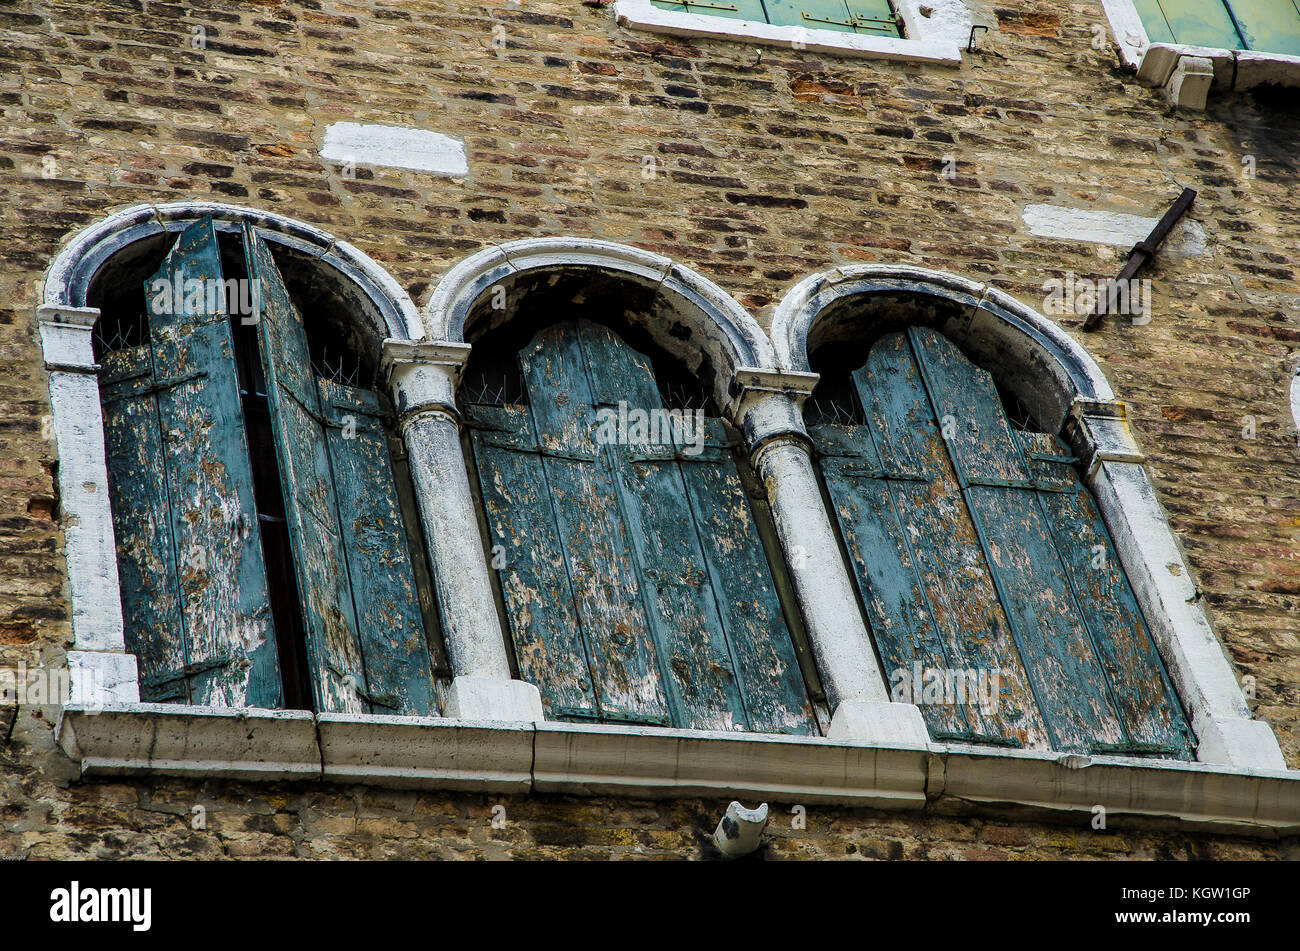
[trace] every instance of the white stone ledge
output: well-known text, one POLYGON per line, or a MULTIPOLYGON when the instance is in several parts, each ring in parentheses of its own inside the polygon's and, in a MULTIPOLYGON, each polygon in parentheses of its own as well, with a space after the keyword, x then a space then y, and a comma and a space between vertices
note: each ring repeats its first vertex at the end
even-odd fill
POLYGON ((776 25, 761 22, 664 10, 653 6, 650 0, 615 0, 615 14, 620 25, 654 32, 684 36, 732 40, 809 52, 957 66, 961 65, 961 47, 948 38, 926 38, 906 39, 776 25))
POLYGON ((1045 810, 1090 822, 1095 805, 1104 806, 1111 829, 1122 816, 1169 821, 1191 829, 1271 836, 1300 834, 1300 772, 1169 761, 1149 761, 933 744, 928 751, 804 737, 556 723, 473 722, 434 718, 310 714, 298 711, 237 710, 135 703, 102 710, 65 707, 56 730, 61 748, 79 765, 82 777, 158 774, 227 779, 325 781, 416 788, 646 797, 733 797, 904 810, 1045 810))

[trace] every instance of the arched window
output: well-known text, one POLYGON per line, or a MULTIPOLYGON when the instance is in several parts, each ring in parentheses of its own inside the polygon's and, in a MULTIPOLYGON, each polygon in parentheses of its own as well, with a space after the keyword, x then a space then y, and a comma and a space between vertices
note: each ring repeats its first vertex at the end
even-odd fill
POLYGON ((893 697, 919 705, 934 739, 1069 751, 1192 758, 1193 737, 1091 494, 1079 479, 1073 454, 1055 435, 1038 431, 1031 416, 997 388, 991 377, 936 330, 915 325, 877 339, 863 365, 829 386, 833 414, 815 391, 807 411, 828 494, 893 697))
POLYGON ((155 272, 148 272, 170 235, 160 236, 111 274, 98 276, 89 301, 103 310, 96 338, 109 484, 127 648, 139 657, 141 699, 230 707, 297 707, 326 712, 436 714, 436 631, 423 552, 387 404, 372 388, 376 370, 349 342, 346 322, 300 292, 318 310, 305 320, 268 245, 246 221, 240 233, 218 233, 212 218, 200 218, 181 232, 155 272))
POLYGON ((547 718, 777 733, 818 734, 818 728, 770 559, 776 544, 765 546, 750 498, 760 493, 752 483, 734 431, 724 424, 697 383, 633 347, 611 327, 578 317, 517 336, 498 330, 477 341, 460 392, 504 616, 521 678, 539 686, 547 718))

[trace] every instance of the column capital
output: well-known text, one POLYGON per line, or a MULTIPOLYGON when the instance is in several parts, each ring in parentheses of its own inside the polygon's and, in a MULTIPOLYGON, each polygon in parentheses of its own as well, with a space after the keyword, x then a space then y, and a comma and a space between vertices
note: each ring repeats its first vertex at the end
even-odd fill
POLYGON ((418 412, 435 411, 459 419, 455 402, 455 392, 471 350, 469 344, 440 341, 418 341, 388 338, 382 344, 381 368, 392 393, 399 417, 406 417, 418 412))
POLYGON ((751 455, 769 442, 782 436, 790 437, 804 444, 808 444, 808 435, 802 419, 802 406, 820 379, 818 374, 766 368, 740 367, 734 371, 728 390, 729 396, 725 412, 741 428, 751 455))
POLYGON ((58 305, 39 305, 37 309, 38 325, 46 368, 52 371, 94 374, 99 368, 94 359, 92 340, 93 327, 102 312, 97 308, 87 308, 58 305))

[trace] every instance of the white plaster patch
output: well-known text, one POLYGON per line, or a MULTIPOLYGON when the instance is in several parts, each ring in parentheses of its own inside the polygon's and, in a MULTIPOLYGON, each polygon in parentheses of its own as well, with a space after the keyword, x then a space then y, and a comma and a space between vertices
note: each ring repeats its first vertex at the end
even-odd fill
POLYGON ((327 127, 320 156, 328 160, 375 166, 412 169, 452 177, 467 176, 469 171, 463 141, 432 131, 385 125, 338 122, 327 127))
MULTIPOLYGON (((1130 247, 1146 238, 1158 223, 1160 218, 1042 204, 1026 206, 1021 212, 1026 228, 1031 235, 1062 240, 1087 242, 1117 246, 1130 247)), ((1194 255, 1204 253, 1206 238, 1203 228, 1195 221, 1183 218, 1172 230, 1163 247, 1176 253, 1194 255)))
POLYGON ((1293 377, 1290 394, 1291 407, 1292 415, 1298 429, 1300 429, 1300 367, 1298 367, 1296 373, 1293 377))

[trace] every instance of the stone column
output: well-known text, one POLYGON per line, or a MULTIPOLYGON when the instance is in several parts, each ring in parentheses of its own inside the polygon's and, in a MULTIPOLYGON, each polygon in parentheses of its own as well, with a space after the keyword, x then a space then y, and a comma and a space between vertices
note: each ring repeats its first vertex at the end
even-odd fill
POLYGON ((389 339, 383 345, 383 366, 392 392, 429 554, 444 635, 454 675, 445 716, 473 720, 542 721, 541 695, 535 685, 511 678, 503 633, 496 608, 460 438, 460 416, 455 404, 455 389, 469 353, 470 345, 389 339))
POLYGON ((882 745, 926 748, 930 740, 918 706, 891 702, 821 490, 812 455, 812 444, 803 423, 801 407, 819 378, 814 374, 740 368, 733 381, 730 415, 741 427, 755 469, 764 486, 811 645, 832 711, 829 737, 882 745))
POLYGON ((1145 461, 1128 428, 1124 403, 1075 399, 1066 424, 1066 436, 1083 463, 1084 478, 1094 494, 1124 570, 1173 683, 1189 713, 1198 742, 1197 759, 1202 762, 1241 767, 1283 770, 1287 767, 1279 745, 1268 723, 1254 719, 1231 666, 1200 605, 1199 594, 1144 468, 1145 461))
POLYGON ((44 305, 38 307, 38 323, 49 384, 51 414, 42 427, 56 442, 61 515, 72 612, 74 647, 67 653, 72 705, 91 708, 140 702, 136 656, 126 652, 118 572, 108 486, 102 417, 92 343, 92 328, 100 313, 99 309, 44 305))

